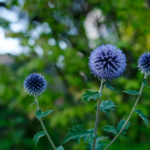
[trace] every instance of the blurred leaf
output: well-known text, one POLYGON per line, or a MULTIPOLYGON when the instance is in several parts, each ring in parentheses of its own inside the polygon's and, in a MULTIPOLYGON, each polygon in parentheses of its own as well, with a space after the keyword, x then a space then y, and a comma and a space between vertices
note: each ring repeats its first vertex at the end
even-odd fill
POLYGON ((42 117, 42 112, 39 108, 39 110, 37 110, 35 115, 37 119, 41 119, 42 117))
POLYGON ((64 150, 64 147, 63 146, 59 146, 56 150, 64 150))
POLYGON ((113 126, 107 125, 102 129, 106 132, 113 133, 114 135, 118 133, 117 132, 116 130, 113 126))
POLYGON ((147 80, 145 79, 143 79, 142 84, 145 86, 147 86, 147 80))
MULTIPOLYGON (((96 142, 95 147, 96 145, 95 149, 98 150, 102 150, 106 144, 107 143, 103 142, 109 138, 105 136, 100 136, 102 137, 98 137, 96 138, 96 142)), ((88 150, 92 150, 93 144, 93 139, 92 137, 89 143, 87 148, 88 150)))
MULTIPOLYGON (((122 119, 124 120, 121 120, 118 124, 117 129, 118 134, 119 133, 126 121, 127 120, 122 119)), ((126 132, 130 125, 130 123, 128 122, 125 127, 121 134, 124 134, 122 135, 126 134, 126 132)))
POLYGON ((141 110, 135 110, 135 111, 143 120, 146 126, 147 128, 148 126, 148 120, 144 114, 143 114, 141 110))
POLYGON ((125 93, 133 95, 138 95, 140 93, 138 91, 130 90, 126 90, 122 91, 110 85, 109 82, 105 82, 107 83, 105 84, 107 88, 108 88, 112 91, 119 94, 121 93, 125 93))
POLYGON ((132 95, 139 95, 139 92, 137 91, 130 90, 126 90, 122 92, 132 95))
POLYGON ((142 83, 145 87, 150 88, 150 86, 148 86, 147 81, 145 78, 142 83))
POLYGON ((87 130, 84 129, 83 126, 79 125, 76 125, 72 127, 66 137, 64 138, 63 143, 65 143, 73 139, 77 141, 78 143, 82 137, 85 141, 86 140, 90 137, 93 136, 94 130, 93 129, 87 130))
POLYGON ((109 100, 105 100, 104 102, 103 100, 100 106, 100 110, 106 113, 109 113, 107 112, 111 111, 115 110, 117 106, 115 105, 113 101, 109 100))
POLYGON ((40 119, 47 116, 53 112, 53 110, 48 110, 44 112, 43 112, 39 109, 40 110, 36 111, 36 116, 39 120, 40 119))
POLYGON ((89 90, 86 90, 82 97, 83 101, 86 102, 90 102, 92 100, 96 100, 101 97, 101 93, 89 90))
POLYGON ((112 91, 116 93, 120 93, 122 92, 118 89, 110 85, 109 82, 106 82, 105 84, 107 88, 108 88, 112 91))
POLYGON ((37 132, 34 136, 33 141, 35 144, 36 146, 41 137, 43 137, 45 135, 44 131, 39 131, 41 132, 37 132))
POLYGON ((48 110, 42 113, 42 117, 46 117, 47 116, 53 112, 53 110, 48 110))

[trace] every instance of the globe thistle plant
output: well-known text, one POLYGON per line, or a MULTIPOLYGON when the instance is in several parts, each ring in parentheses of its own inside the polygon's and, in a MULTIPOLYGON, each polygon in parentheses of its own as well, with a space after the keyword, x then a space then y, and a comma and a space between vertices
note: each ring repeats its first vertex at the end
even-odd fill
POLYGON ((122 75, 122 74, 125 70, 126 66, 126 58, 122 51, 115 46, 107 44, 108 45, 103 45, 98 47, 94 50, 92 51, 90 56, 89 59, 89 67, 91 71, 92 74, 98 78, 101 79, 112 80, 110 79, 116 78, 122 75))
POLYGON ((138 65, 139 69, 143 72, 142 73, 149 75, 147 74, 150 74, 150 53, 148 52, 147 54, 145 51, 145 53, 141 55, 138 61, 138 65))
MULTIPOLYGON (((138 67, 142 72, 143 74, 144 72, 144 78, 141 84, 140 91, 139 89, 138 95, 133 106, 129 115, 123 125, 120 130, 117 134, 110 142, 105 148, 104 150, 108 150, 108 149, 116 140, 122 133, 125 129, 126 128, 128 123, 129 123, 130 118, 131 120, 131 116, 132 116, 136 109, 136 107, 140 99, 144 88, 147 83, 146 78, 147 80, 147 75, 150 74, 150 55, 149 51, 148 53, 144 52, 146 53, 142 54, 138 60, 138 67)), ((138 113, 139 113, 139 115, 139 117, 142 113, 140 110, 140 113, 138 112, 138 109, 136 112, 138 113)))
MULTIPOLYGON (((122 51, 116 47, 117 46, 106 44, 108 45, 104 45, 100 46, 91 52, 91 54, 89 58, 89 67, 91 71, 91 73, 99 79, 101 79, 101 83, 99 91, 100 96, 102 94, 102 90, 104 86, 104 84, 106 80, 110 80, 114 78, 116 78, 122 75, 125 70, 126 66, 126 58, 122 51)), ((99 98, 97 105, 96 117, 95 122, 94 132, 94 136, 92 150, 95 150, 96 148, 96 138, 98 126, 99 116, 99 111, 100 105, 101 103, 99 98)))
POLYGON ((41 76, 43 75, 36 73, 34 73, 30 75, 25 79, 24 83, 24 87, 29 94, 37 96, 38 95, 42 94, 45 90, 47 86, 47 83, 44 77, 45 76, 41 76))
MULTIPOLYGON (((32 73, 34 74, 30 74, 25 80, 24 83, 24 87, 28 93, 34 96, 35 97, 36 111, 36 117, 39 121, 43 130, 42 132, 38 132, 35 136, 34 139, 39 138, 45 135, 46 135, 46 136, 54 150, 56 150, 56 147, 50 136, 47 131, 44 124, 42 119, 43 117, 43 112, 41 111, 37 97, 38 96, 42 94, 45 90, 47 86, 47 83, 43 75, 36 73, 32 73)), ((51 111, 52 113, 52 110, 49 110, 45 112, 46 115, 50 114, 51 111)))

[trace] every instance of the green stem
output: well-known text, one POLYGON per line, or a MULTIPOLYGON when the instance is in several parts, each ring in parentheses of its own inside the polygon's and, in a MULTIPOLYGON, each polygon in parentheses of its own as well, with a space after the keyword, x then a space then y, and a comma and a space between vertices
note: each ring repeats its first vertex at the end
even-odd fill
MULTIPOLYGON (((44 131, 46 136, 50 143, 53 149, 56 150, 56 147, 50 136, 47 131, 44 124, 42 119, 38 119, 42 127, 43 131, 44 131)), ((36 110, 38 111, 40 109, 38 101, 37 96, 35 96, 36 110)))
MULTIPOLYGON (((136 106, 138 103, 142 94, 144 86, 142 82, 138 96, 136 100, 130 113, 126 121, 123 126, 119 132, 112 140, 106 147, 104 150, 107 150, 115 141, 120 135, 122 133, 130 119, 132 115, 135 110, 136 106)), ((144 79, 147 79, 147 76, 146 73, 144 79)))
MULTIPOLYGON (((95 150, 96 139, 98 126, 99 118, 99 114, 100 116, 99 112, 100 104, 101 104, 101 100, 99 99, 98 101, 96 113, 95 125, 94 132, 93 146, 93 149, 91 150, 95 150)), ((99 93, 102 93, 103 86, 105 81, 103 78, 101 81, 100 90, 99 88, 99 93)))

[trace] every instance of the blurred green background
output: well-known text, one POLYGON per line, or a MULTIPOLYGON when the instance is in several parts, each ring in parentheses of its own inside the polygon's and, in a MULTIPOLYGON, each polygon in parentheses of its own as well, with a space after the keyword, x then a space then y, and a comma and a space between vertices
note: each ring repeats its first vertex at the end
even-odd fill
MULTIPOLYGON (((41 130, 39 123, 34 117, 35 109, 33 102, 33 97, 26 94, 23 85, 24 80, 30 73, 37 72, 44 75, 48 83, 48 87, 45 93, 38 100, 43 111, 49 109, 54 109, 53 113, 44 119, 45 124, 48 130, 57 146, 60 145, 63 139, 68 132, 68 128, 77 123, 83 125, 86 129, 94 127, 95 113, 94 107, 96 103, 92 102, 88 104, 82 102, 81 97, 85 89, 98 90, 100 81, 93 77, 90 73, 88 66, 88 58, 91 51, 99 45, 107 43, 117 45, 117 47, 123 50, 127 57, 127 68, 123 76, 112 82, 112 85, 121 89, 128 89, 139 90, 143 77, 137 67, 137 61, 140 55, 150 49, 150 0, 25 0, 0 0, 0 150, 46 150, 51 149, 47 140, 44 136, 36 147, 33 143, 33 136, 36 132, 41 130)), ((122 136, 111 146, 110 150, 150 150, 150 129, 145 127, 144 123, 135 113, 131 120, 131 125, 126 136, 122 136)), ((120 119, 127 117, 135 100, 136 96, 130 96, 126 94, 116 94, 105 88, 102 100, 111 99, 119 106, 117 110, 112 112, 107 116, 101 112, 98 135, 107 135, 112 139, 113 135, 103 132, 102 129, 107 124, 116 126, 120 119)), ((149 89, 145 88, 141 101, 137 108, 142 110, 144 114, 150 118, 150 94, 149 89)), ((66 150, 85 150, 85 146, 84 142, 77 144, 73 141, 64 145, 66 150)))

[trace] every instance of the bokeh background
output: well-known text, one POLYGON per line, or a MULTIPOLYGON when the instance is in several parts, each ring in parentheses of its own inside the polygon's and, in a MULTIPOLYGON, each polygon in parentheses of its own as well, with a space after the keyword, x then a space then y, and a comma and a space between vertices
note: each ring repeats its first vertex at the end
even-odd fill
MULTIPOLYGON (((33 97, 26 94, 23 87, 24 80, 30 73, 37 72, 43 74, 48 82, 48 87, 45 93, 39 99, 40 105, 43 111, 49 109, 54 109, 53 113, 44 119, 47 128, 57 146, 61 144, 62 140, 68 132, 68 128, 77 123, 83 125, 86 129, 94 127, 95 113, 95 103, 93 102, 86 104, 82 102, 81 97, 85 89, 98 90, 100 81, 93 77, 90 73, 88 66, 88 58, 91 51, 99 45, 107 43, 117 45, 117 47, 123 50, 127 57, 127 69, 122 77, 112 81, 112 85, 123 90, 128 89, 139 90, 143 77, 137 67, 137 60, 141 54, 149 50, 150 46, 150 0, 25 0, 0 0, 0 150, 48 150, 52 149, 44 136, 36 147, 33 143, 33 135, 42 128, 34 117, 35 109, 33 102, 33 97)), ((121 137, 112 145, 111 150, 126 150, 130 149, 135 150, 150 150, 150 129, 145 127, 144 123, 135 113, 132 118, 131 125, 126 136, 121 137)), ((107 136, 111 139, 113 135, 103 132, 102 128, 107 124, 116 126, 120 119, 127 117, 135 100, 136 96, 130 96, 126 94, 116 94, 105 88, 104 90, 103 99, 112 99, 118 106, 118 110, 111 112, 108 117, 103 113, 101 113, 99 125, 99 135, 103 135, 107 136)), ((150 119, 150 94, 149 89, 144 89, 144 93, 138 107, 150 119)), ((63 146, 68 150, 85 150, 85 146, 84 142, 77 144, 73 141, 71 141, 63 146)))

